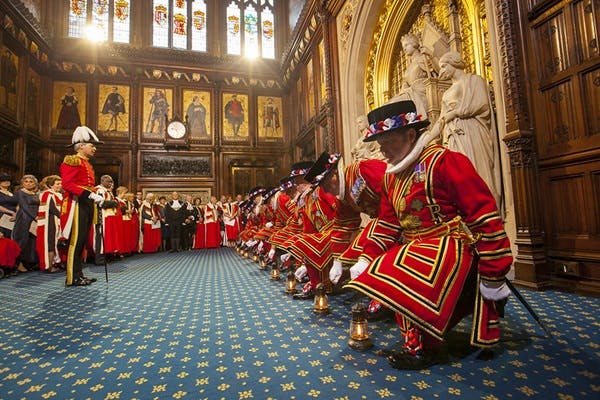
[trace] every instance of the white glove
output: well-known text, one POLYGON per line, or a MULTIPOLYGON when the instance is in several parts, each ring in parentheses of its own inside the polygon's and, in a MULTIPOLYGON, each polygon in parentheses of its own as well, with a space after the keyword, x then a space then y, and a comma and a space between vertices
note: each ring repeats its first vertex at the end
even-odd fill
POLYGON ((260 241, 260 242, 257 247, 257 251, 260 252, 261 252, 264 246, 264 241, 260 241))
POLYGON ((89 193, 91 194, 87 197, 90 199, 95 203, 98 204, 102 203, 104 201, 104 197, 98 194, 94 193, 89 193))
POLYGON ((275 253, 275 249, 273 248, 271 248, 268 254, 268 258, 271 259, 274 257, 275 253))
POLYGON ((282 263, 287 261, 291 256, 291 254, 290 253, 286 253, 282 255, 281 254, 280 259, 282 263))
POLYGON ((271 222, 267 222, 265 225, 266 228, 269 228, 273 227, 273 223, 271 222))
POLYGON ((487 300, 497 301, 502 300, 508 297, 511 293, 511 292, 507 284, 504 282, 501 284, 496 284, 484 283, 484 281, 481 281, 479 286, 482 297, 487 300))
POLYGON ((305 265, 301 265, 295 272, 294 274, 297 280, 300 281, 307 275, 307 268, 305 265))
POLYGON ((358 262, 353 266, 350 269, 350 273, 351 279, 355 279, 357 277, 368 267, 369 263, 370 262, 363 258, 359 258, 358 262))
POLYGON ((335 259, 329 273, 329 277, 332 283, 335 285, 337 284, 342 274, 343 270, 342 263, 335 259))

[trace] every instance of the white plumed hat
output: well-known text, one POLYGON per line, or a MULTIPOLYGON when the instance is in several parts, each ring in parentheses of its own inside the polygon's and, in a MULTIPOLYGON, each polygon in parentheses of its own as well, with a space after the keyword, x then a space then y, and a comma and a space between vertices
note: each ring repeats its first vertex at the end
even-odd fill
POLYGON ((71 146, 72 146, 78 143, 86 143, 103 144, 103 142, 99 140, 95 133, 91 129, 86 126, 78 126, 73 133, 71 146))

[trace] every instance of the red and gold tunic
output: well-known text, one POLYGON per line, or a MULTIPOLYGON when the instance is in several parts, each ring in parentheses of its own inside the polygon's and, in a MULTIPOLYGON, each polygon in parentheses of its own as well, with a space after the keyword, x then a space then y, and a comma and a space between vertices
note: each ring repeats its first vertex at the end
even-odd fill
POLYGON ((306 203, 303 209, 303 221, 304 231, 294 242, 290 248, 290 252, 296 259, 300 260, 304 259, 308 267, 313 267, 320 271, 329 266, 333 258, 330 247, 331 231, 336 210, 337 200, 335 196, 326 192, 320 187, 316 187, 312 192, 306 196, 306 203))
POLYGON ((303 231, 302 219, 300 215, 300 210, 298 206, 297 199, 289 199, 285 204, 279 203, 279 212, 288 216, 283 227, 275 232, 270 239, 271 245, 281 249, 287 249, 287 243, 291 244, 294 237, 303 231))
POLYGON ((379 301, 419 326, 433 336, 441 339, 457 318, 474 311, 474 317, 471 341, 474 345, 484 346, 496 344, 500 335, 497 314, 493 302, 484 300, 479 293, 477 283, 472 287, 464 287, 470 274, 475 272, 478 280, 502 281, 512 264, 510 246, 493 196, 468 159, 461 154, 447 150, 437 144, 424 148, 414 167, 396 175, 386 175, 383 187, 384 192, 378 217, 370 228, 362 257, 372 260, 367 270, 346 285, 379 301), (454 313, 460 309, 459 298, 468 291, 475 292, 475 303, 460 315, 454 313), (470 245, 471 236, 464 230, 463 222, 479 240, 476 244, 480 262, 475 264, 470 245))
POLYGON ((338 200, 333 228, 331 232, 331 250, 333 257, 345 263, 352 264, 357 261, 362 252, 366 237, 365 230, 360 228, 362 220, 361 212, 366 214, 373 218, 377 216, 382 192, 382 184, 387 164, 380 160, 364 160, 350 164, 344 169, 344 200, 338 200))
MULTIPOLYGON (((59 173, 62 179, 63 183, 64 196, 61 214, 61 237, 68 239, 73 225, 74 211, 73 207, 78 197, 88 198, 89 194, 94 192, 95 178, 94 170, 88 159, 80 154, 66 156, 59 168, 59 173)), ((94 223, 97 216, 94 212, 94 223)))

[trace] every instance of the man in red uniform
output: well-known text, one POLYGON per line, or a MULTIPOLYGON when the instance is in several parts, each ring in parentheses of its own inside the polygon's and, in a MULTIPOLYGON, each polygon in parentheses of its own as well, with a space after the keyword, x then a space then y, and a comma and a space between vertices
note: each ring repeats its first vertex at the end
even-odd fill
POLYGON ((66 155, 59 169, 65 193, 63 203, 63 211, 61 216, 62 236, 69 239, 69 246, 67 255, 66 276, 66 286, 86 286, 94 282, 95 278, 91 279, 84 277, 82 270, 82 253, 88 239, 91 227, 98 217, 95 204, 101 204, 105 199, 94 192, 95 179, 94 170, 89 161, 96 153, 96 144, 102 144, 92 130, 85 126, 79 126, 73 133, 72 142, 76 155, 66 155))
POLYGON ((302 208, 303 226, 303 233, 298 236, 289 249, 290 253, 298 260, 302 260, 305 264, 296 271, 296 277, 301 280, 304 274, 308 274, 310 281, 303 287, 302 292, 294 295, 294 299, 310 299, 314 297, 316 286, 322 282, 327 291, 331 293, 331 283, 329 279, 329 270, 332 260, 332 254, 330 250, 330 242, 333 223, 337 205, 335 196, 324 191, 318 184, 326 173, 337 167, 340 155, 336 153, 330 154, 324 151, 304 177, 304 179, 313 185, 313 190, 304 197, 304 203, 302 208))
POLYGON ((363 253, 351 270, 351 281, 346 285, 376 299, 397 313, 397 320, 405 338, 403 350, 388 355, 388 361, 394 368, 420 370, 448 360, 444 337, 465 315, 473 314, 471 344, 482 347, 492 346, 498 342, 500 334, 498 316, 494 302, 506 298, 510 292, 504 279, 512 263, 510 247, 495 201, 488 187, 465 156, 429 142, 436 136, 429 131, 421 132, 430 122, 420 118, 412 101, 402 101, 385 105, 368 113, 369 125, 364 141, 378 141, 382 152, 390 165, 383 180, 383 191, 378 217, 369 232, 363 253))
MULTIPOLYGON (((370 229, 378 213, 382 190, 382 185, 387 165, 384 161, 376 159, 366 159, 355 162, 345 167, 341 158, 337 163, 329 164, 317 161, 306 176, 310 178, 319 175, 323 178, 318 180, 318 185, 328 193, 337 196, 333 226, 330 232, 330 240, 322 242, 333 258, 333 263, 329 273, 329 277, 333 286, 349 278, 349 271, 343 268, 343 264, 354 265, 362 253, 365 240, 370 229), (360 227, 363 221, 361 213, 367 214, 371 218, 364 228, 360 227)), ((386 318, 393 315, 377 301, 371 300, 367 312, 367 319, 374 320, 386 318)), ((326 154, 326 161, 330 156, 326 154)))

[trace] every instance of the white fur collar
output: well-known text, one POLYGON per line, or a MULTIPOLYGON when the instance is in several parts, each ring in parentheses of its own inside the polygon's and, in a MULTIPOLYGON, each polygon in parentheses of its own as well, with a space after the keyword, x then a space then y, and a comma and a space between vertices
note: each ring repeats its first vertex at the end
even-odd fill
POLYGON ((418 139, 410 153, 403 159, 395 165, 390 167, 389 166, 385 173, 392 174, 396 174, 400 173, 413 164, 418 158, 427 144, 433 140, 438 136, 439 130, 428 130, 421 135, 418 139))

